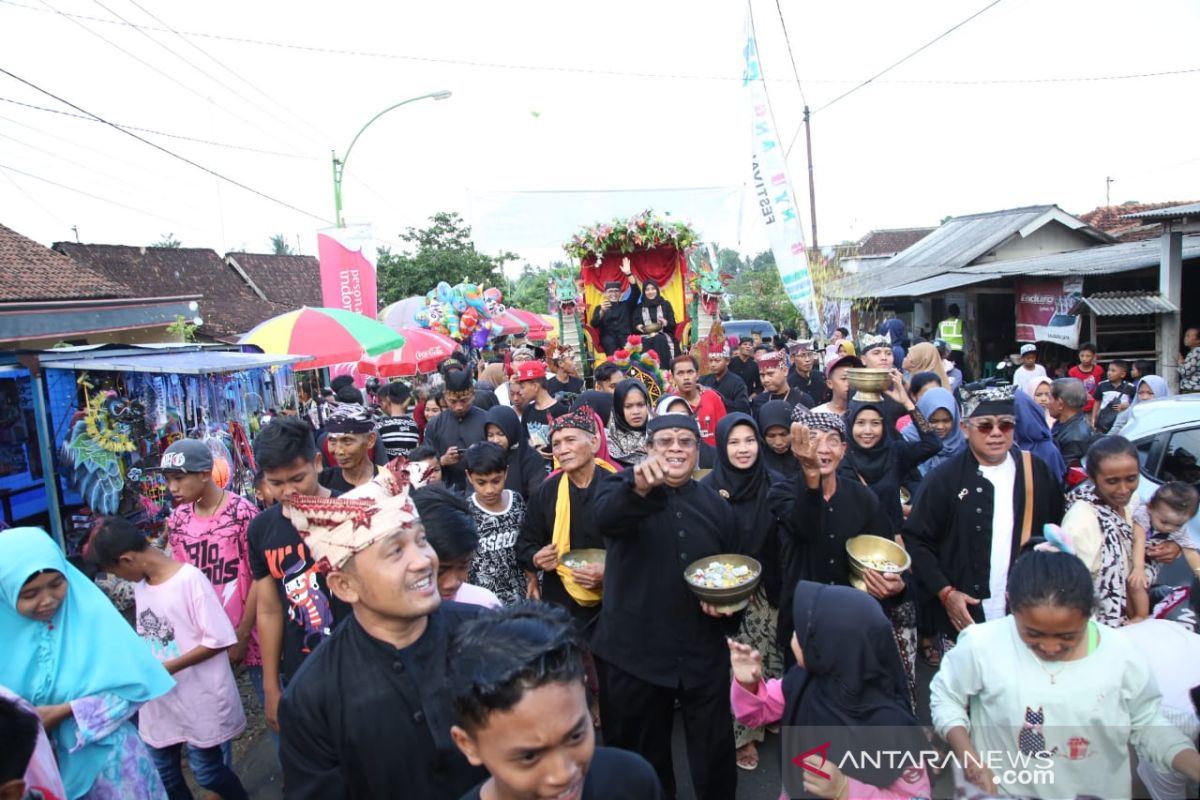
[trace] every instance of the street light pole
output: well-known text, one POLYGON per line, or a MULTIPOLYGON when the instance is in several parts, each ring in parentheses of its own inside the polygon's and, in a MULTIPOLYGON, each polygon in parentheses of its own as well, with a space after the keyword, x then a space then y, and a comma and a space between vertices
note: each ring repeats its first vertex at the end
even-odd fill
POLYGON ((441 90, 408 99, 385 108, 370 119, 356 134, 345 151, 341 159, 337 158, 336 151, 332 151, 332 160, 335 202, 335 219, 337 227, 345 227, 342 211, 342 183, 345 164, 355 144, 366 129, 383 115, 395 109, 407 104, 426 99, 443 100, 451 97, 451 91, 441 90))

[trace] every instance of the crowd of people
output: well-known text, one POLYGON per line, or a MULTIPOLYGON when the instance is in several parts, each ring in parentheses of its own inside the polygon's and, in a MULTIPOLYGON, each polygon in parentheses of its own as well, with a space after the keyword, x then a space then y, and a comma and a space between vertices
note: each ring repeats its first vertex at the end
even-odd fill
MULTIPOLYGON (((269 420, 255 439, 257 503, 216 484, 207 446, 184 438, 162 452, 159 467, 175 507, 157 540, 118 516, 99 520, 80 554, 69 559, 41 529, 0 532, 0 632, 11 654, 0 665, 0 798, 191 798, 183 757, 197 785, 228 800, 248 796, 233 764, 231 744, 248 724, 234 673, 246 673, 276 744, 287 798, 673 798, 679 795, 671 747, 678 711, 694 797, 734 799, 740 771, 759 768, 758 746, 777 731, 822 731, 820 753, 784 750, 782 797, 930 797, 953 776, 971 796, 1131 797, 1135 773, 1155 798, 1195 796, 1199 775, 1197 689, 1200 684, 1199 583, 1165 587, 1158 572, 1180 558, 1200 577, 1200 550, 1186 530, 1200 502, 1194 483, 1170 480, 1142 502, 1138 450, 1119 435, 1135 405, 1167 395, 1166 381, 1116 358, 1102 365, 1088 343, 1068 377, 1050 379, 1025 349, 1011 384, 969 388, 947 341, 897 343, 895 320, 853 342, 845 331, 825 348, 801 339, 708 341, 699 353, 676 352, 671 311, 648 281, 632 303, 611 297, 593 320, 612 349, 633 333, 670 368, 666 387, 605 361, 583 380, 576 352, 520 345, 487 362, 456 353, 431 379, 358 388, 341 378, 322 391, 303 383, 296 407, 269 420), (682 577, 690 563, 728 553, 753 557, 762 575, 744 610, 703 603, 682 577), (895 541, 912 566, 855 569, 846 542, 863 534, 895 541), (1052 777, 1045 785, 990 758, 999 752, 1038 761, 1052 777), (878 396, 856 394, 856 367, 887 374, 878 396), (108 598, 131 591, 132 620, 124 619, 108 598), (885 751, 902 754, 899 762, 858 757, 885 751)), ((956 314, 938 329, 962 337, 956 314)))

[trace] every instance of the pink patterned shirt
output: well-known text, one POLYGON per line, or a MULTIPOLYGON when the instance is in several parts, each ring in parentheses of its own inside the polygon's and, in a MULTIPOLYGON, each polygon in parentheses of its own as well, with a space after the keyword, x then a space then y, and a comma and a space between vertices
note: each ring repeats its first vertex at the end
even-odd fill
MULTIPOLYGON (((199 568, 212 584, 232 625, 238 627, 253 581, 248 556, 247 530, 250 522, 258 513, 257 507, 247 499, 234 493, 229 493, 218 513, 210 517, 201 517, 195 513, 194 504, 187 504, 177 507, 168 518, 167 527, 172 558, 199 568)), ((256 666, 261 664, 256 632, 252 632, 244 664, 256 666)))

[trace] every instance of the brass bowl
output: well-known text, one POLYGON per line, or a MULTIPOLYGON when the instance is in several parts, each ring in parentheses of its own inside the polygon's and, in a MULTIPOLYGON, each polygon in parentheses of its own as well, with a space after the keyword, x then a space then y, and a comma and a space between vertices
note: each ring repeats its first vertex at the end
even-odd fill
POLYGON ((581 548, 567 551, 562 556, 559 561, 564 564, 568 561, 572 561, 581 562, 587 564, 605 564, 606 550, 597 548, 581 548))
POLYGON ((755 558, 738 554, 718 554, 699 559, 690 564, 684 572, 684 579, 690 589, 699 599, 716 607, 719 612, 732 613, 744 609, 755 592, 762 576, 762 566, 755 558), (733 587, 719 588, 710 588, 693 583, 691 576, 695 570, 704 568, 713 561, 717 561, 735 566, 747 566, 751 572, 751 577, 744 582, 733 587))
POLYGON ((851 388, 856 391, 852 398, 856 401, 871 402, 882 402, 882 393, 891 383, 891 377, 890 370, 877 368, 852 368, 847 369, 848 378, 851 388))
POLYGON ((864 571, 869 568, 877 572, 899 574, 908 570, 911 565, 911 559, 908 553, 892 539, 870 535, 860 535, 847 539, 846 547, 850 568, 849 583, 855 588, 865 591, 864 571), (884 566, 881 562, 890 562, 893 566, 884 566))
POLYGON ((712 468, 698 468, 693 471, 693 480, 700 481, 705 477, 712 472, 712 468))
POLYGON ((651 323, 643 325, 644 334, 648 335, 653 335, 662 330, 663 326, 661 323, 651 323))

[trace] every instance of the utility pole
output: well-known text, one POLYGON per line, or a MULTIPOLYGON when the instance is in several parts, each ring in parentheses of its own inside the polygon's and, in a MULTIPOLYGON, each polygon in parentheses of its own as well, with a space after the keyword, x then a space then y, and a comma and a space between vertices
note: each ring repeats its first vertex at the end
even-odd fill
POLYGON ((1106 176, 1105 183, 1106 181, 1106 206, 1111 206, 1111 185, 1115 179, 1110 176, 1106 176))
POLYGON ((818 250, 817 221, 815 198, 815 186, 812 153, 812 144, 809 106, 805 105, 803 113, 803 120, 805 129, 808 171, 808 180, 810 201, 811 231, 812 239, 811 250, 818 250))

